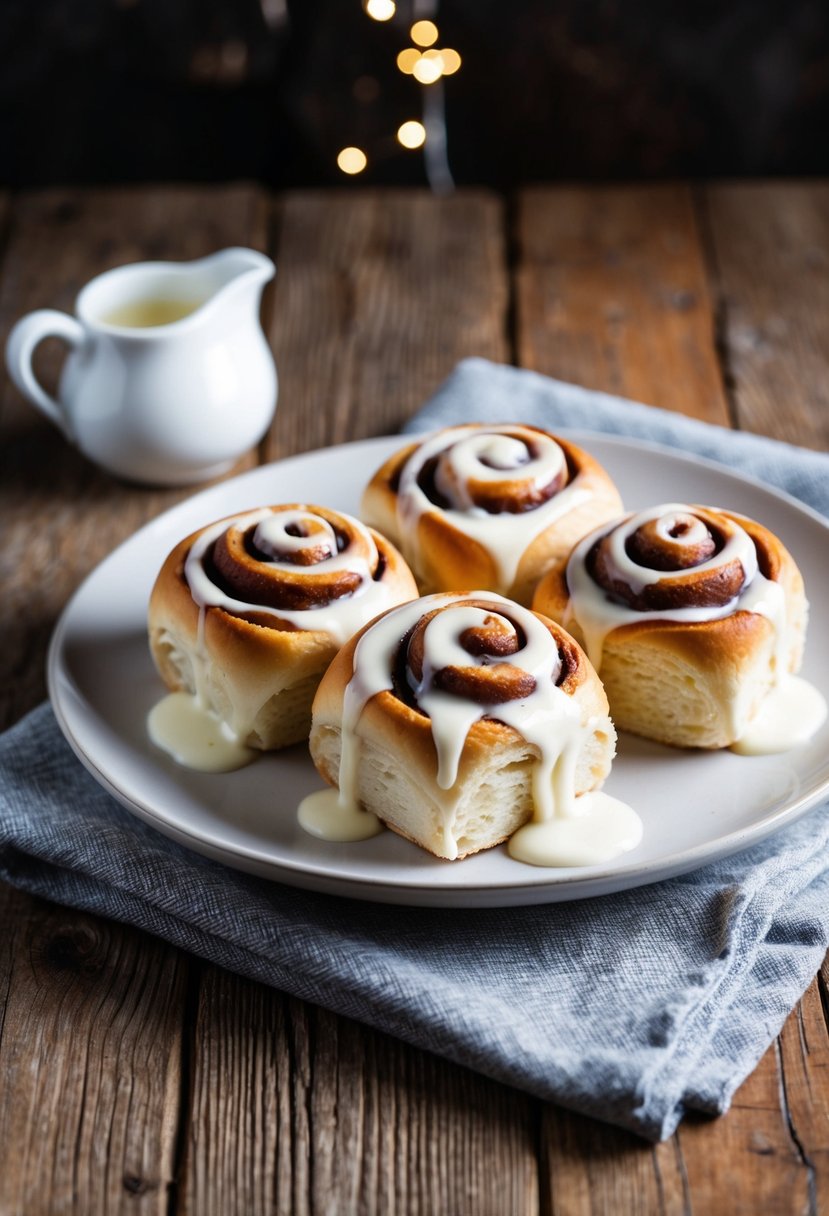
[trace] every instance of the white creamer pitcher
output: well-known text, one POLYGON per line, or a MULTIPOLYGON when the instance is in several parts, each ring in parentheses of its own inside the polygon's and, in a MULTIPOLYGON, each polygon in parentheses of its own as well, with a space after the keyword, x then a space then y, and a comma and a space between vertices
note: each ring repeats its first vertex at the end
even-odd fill
POLYGON ((275 273, 274 263, 262 253, 243 248, 229 248, 190 263, 151 262, 128 265, 103 273, 84 287, 76 301, 76 317, 54 310, 38 310, 17 321, 6 347, 7 368, 18 389, 93 461, 123 478, 150 484, 186 484, 219 473, 264 436, 276 407, 277 379, 273 358, 258 318, 262 289, 275 273), (57 400, 49 395, 35 377, 31 358, 38 343, 48 336, 62 338, 71 348, 61 375, 57 400))

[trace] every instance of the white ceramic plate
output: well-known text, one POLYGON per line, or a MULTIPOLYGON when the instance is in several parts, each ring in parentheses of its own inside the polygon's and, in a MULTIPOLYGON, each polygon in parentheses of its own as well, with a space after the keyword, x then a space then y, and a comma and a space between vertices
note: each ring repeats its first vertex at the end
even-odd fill
MULTIPOLYGON (((195 495, 146 526, 103 561, 71 599, 54 634, 49 663, 50 696, 65 735, 90 772, 129 810, 183 844, 237 868, 300 887, 378 901, 438 906, 498 906, 542 903, 596 895, 664 879, 743 848, 792 821, 816 803, 829 787, 829 725, 808 745, 785 755, 762 757, 676 751, 623 735, 606 790, 638 809, 646 825, 641 846, 612 863, 583 869, 545 869, 517 863, 500 847, 458 863, 440 862, 391 832, 354 844, 329 844, 309 836, 296 824, 296 805, 306 793, 322 785, 303 746, 265 757, 234 774, 206 775, 183 769, 148 742, 145 715, 164 692, 150 659, 145 632, 146 603, 154 578, 166 554, 185 534, 223 515, 264 504, 305 500, 355 513, 367 477, 403 441, 393 436, 309 453, 254 470, 195 495)), ((806 575, 812 613, 804 672, 827 694, 829 686, 829 528, 820 517, 786 497, 710 463, 643 443, 573 432, 572 437, 593 452, 614 476, 628 508, 684 499, 737 510, 762 521, 782 538, 806 575)))

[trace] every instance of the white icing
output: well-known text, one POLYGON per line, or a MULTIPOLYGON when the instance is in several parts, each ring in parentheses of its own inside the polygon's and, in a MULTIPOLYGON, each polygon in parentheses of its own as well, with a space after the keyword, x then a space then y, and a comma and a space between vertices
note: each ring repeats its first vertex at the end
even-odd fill
POLYGON ((397 497, 398 524, 403 554, 416 572, 423 576, 423 561, 418 538, 420 517, 428 512, 439 516, 487 550, 494 561, 500 589, 506 592, 513 584, 522 555, 540 532, 590 498, 592 493, 581 485, 578 476, 538 507, 521 513, 491 513, 473 503, 468 490, 469 481, 502 482, 505 474, 513 474, 531 488, 541 489, 567 468, 563 449, 549 436, 517 426, 504 425, 471 431, 468 427, 448 428, 425 442, 410 456, 401 473, 397 497), (423 466, 434 456, 440 456, 435 485, 452 505, 444 510, 431 501, 417 482, 423 466), (532 458, 525 443, 512 436, 523 433, 539 454, 532 458))
POLYGON ((324 840, 344 843, 368 839, 384 830, 381 821, 372 813, 364 810, 357 805, 343 806, 336 789, 326 788, 307 795, 300 803, 297 814, 300 825, 310 834, 324 840))
POLYGON ((684 504, 669 503, 645 510, 628 518, 609 532, 606 525, 597 529, 576 546, 566 569, 570 598, 564 623, 577 620, 583 635, 585 650, 599 672, 606 637, 613 629, 642 620, 661 620, 691 623, 718 620, 742 611, 766 617, 773 629, 769 661, 770 687, 750 721, 755 684, 749 680, 728 708, 731 736, 737 740, 731 749, 746 755, 785 751, 806 741, 819 728, 826 715, 826 702, 816 688, 788 673, 791 638, 783 585, 764 576, 759 569, 754 541, 735 521, 728 520, 731 532, 719 553, 688 570, 704 574, 736 560, 743 566, 744 580, 740 593, 724 605, 641 611, 613 601, 588 572, 586 557, 597 540, 607 535, 612 571, 636 592, 664 577, 680 576, 684 571, 657 571, 640 566, 625 550, 626 541, 641 525, 656 519, 656 531, 673 545, 697 545, 707 531, 704 522, 694 517, 692 508, 684 504), (681 535, 675 535, 677 522, 681 524, 681 535))
MULTIPOLYGON (((372 565, 378 558, 376 546, 367 528, 357 520, 344 515, 344 520, 362 540, 368 559, 349 545, 338 554, 334 530, 310 509, 279 510, 261 508, 229 520, 221 521, 205 529, 194 542, 185 562, 184 573, 193 598, 203 612, 207 607, 217 607, 236 615, 253 612, 269 615, 304 630, 318 630, 326 633, 340 646, 368 621, 392 604, 393 594, 386 580, 372 578, 372 565), (256 523, 255 541, 269 557, 264 564, 296 574, 300 572, 312 582, 316 576, 323 583, 343 570, 360 574, 360 584, 352 594, 334 599, 322 606, 300 610, 279 609, 235 599, 212 582, 204 566, 204 558, 218 538, 230 527, 246 530, 256 523), (314 565, 304 567, 277 556, 279 552, 296 552, 309 545, 309 539, 290 535, 286 530, 290 525, 301 525, 306 518, 315 530, 324 524, 330 534, 329 555, 314 565)), ((316 544, 316 533, 310 543, 316 544)))
POLYGON ((232 771, 251 763, 259 753, 243 744, 226 723, 206 707, 205 703, 196 695, 181 691, 167 695, 148 714, 147 725, 149 736, 157 746, 166 751, 183 766, 206 772, 223 772, 232 771))
POLYGON ((731 750, 743 755, 760 755, 781 752, 806 743, 816 732, 827 718, 827 702, 815 687, 802 678, 786 674, 772 688, 762 701, 755 715, 748 724, 740 738, 731 746, 731 750))
MULTIPOLYGON (((250 762, 258 753, 244 745, 262 708, 261 690, 256 684, 246 699, 238 687, 230 700, 225 689, 211 688, 211 664, 205 644, 205 624, 207 609, 215 606, 235 615, 257 612, 302 629, 324 631, 338 647, 393 602, 394 596, 386 580, 371 577, 379 557, 375 543, 368 529, 352 517, 343 514, 343 522, 355 533, 355 542, 338 551, 337 534, 330 523, 306 506, 288 509, 264 507, 209 526, 195 539, 184 563, 184 576, 199 613, 195 651, 188 657, 181 677, 193 690, 165 698, 151 713, 147 725, 153 740, 188 767, 223 772, 250 762), (359 573, 360 583, 355 591, 308 610, 279 609, 233 598, 211 581, 203 560, 219 537, 231 527, 244 531, 255 526, 254 543, 265 558, 260 564, 325 582, 343 570, 359 573), (321 558, 308 567, 292 562, 290 556, 310 547, 321 550, 321 558), (226 720, 213 708, 217 701, 225 706, 226 720)), ((163 640, 177 651, 178 667, 182 667, 180 650, 169 636, 163 640)))
MULTIPOLYGON (((469 596, 435 595, 391 610, 363 634, 355 649, 352 676, 344 692, 338 803, 344 815, 352 817, 358 805, 359 723, 364 707, 374 695, 394 688, 391 675, 398 645, 432 608, 442 609, 424 627, 422 674, 415 691, 420 708, 428 714, 438 760, 437 786, 442 792, 444 850, 450 858, 457 856, 457 843, 453 831, 454 812, 460 795, 458 772, 465 741, 473 724, 487 716, 512 726, 539 754, 533 770, 534 822, 542 823, 579 814, 575 792, 575 769, 579 753, 597 725, 593 720, 583 721, 579 706, 556 683, 561 663, 558 648, 546 627, 534 614, 490 592, 472 592, 469 596), (433 674, 447 667, 498 666, 492 656, 468 654, 458 640, 467 629, 480 627, 495 616, 511 631, 515 620, 525 635, 525 644, 503 661, 534 676, 534 690, 522 699, 485 705, 434 687, 433 674), (469 598, 483 602, 486 608, 468 603, 469 598)), ((629 847, 630 832, 621 835, 618 852, 629 847)), ((604 820, 596 819, 596 831, 605 832, 604 820)), ((585 826, 578 830, 589 835, 585 826)))
POLYGON ((658 506, 634 515, 611 531, 604 525, 584 538, 575 548, 568 562, 567 581, 570 596, 567 619, 577 621, 582 631, 586 652, 600 673, 605 639, 611 631, 624 625, 645 620, 661 620, 691 623, 722 619, 738 611, 752 612, 767 617, 774 627, 779 661, 774 664, 778 670, 785 670, 785 599, 782 587, 759 572, 754 545, 747 533, 734 522, 733 533, 720 553, 693 568, 694 572, 705 573, 735 559, 743 565, 745 580, 740 593, 727 604, 641 611, 615 601, 592 578, 586 563, 587 555, 598 539, 609 535, 612 560, 618 574, 635 592, 666 577, 682 575, 683 571, 653 571, 640 565, 624 551, 627 538, 645 523, 657 517, 661 520, 660 527, 667 531, 678 514, 692 516, 692 509, 684 504, 671 503, 658 506))
MULTIPOLYGON (((665 577, 682 575, 685 571, 662 571, 642 566, 628 554, 625 547, 630 537, 641 527, 656 517, 656 531, 660 538, 675 547, 692 549, 708 536, 708 530, 704 522, 690 512, 690 508, 682 504, 665 504, 633 515, 627 521, 614 528, 608 537, 611 560, 617 577, 627 583, 636 595, 646 586, 657 583, 665 577), (680 535, 673 535, 678 524, 686 530, 680 535)), ((749 584, 757 572, 756 548, 747 533, 736 524, 722 549, 710 558, 693 566, 694 575, 703 575, 720 568, 735 560, 740 562, 744 571, 744 583, 749 584)))
POLYGON ((531 822, 518 829, 508 843, 508 853, 516 860, 539 866, 580 866, 602 864, 635 847, 641 842, 643 830, 642 820, 628 805, 599 790, 580 795, 575 802, 575 813, 571 816, 531 822))

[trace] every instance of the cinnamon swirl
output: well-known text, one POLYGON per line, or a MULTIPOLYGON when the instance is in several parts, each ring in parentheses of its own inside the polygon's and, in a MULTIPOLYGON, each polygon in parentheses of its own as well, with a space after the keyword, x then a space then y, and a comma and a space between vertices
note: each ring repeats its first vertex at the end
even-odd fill
POLYGON ((605 685, 616 727, 668 744, 706 748, 730 747, 745 737, 770 692, 800 666, 807 618, 803 579, 792 557, 777 537, 755 521, 729 511, 672 502, 630 515, 585 537, 575 548, 565 570, 545 576, 535 594, 533 607, 564 623, 583 644, 605 685))
POLYGON ((184 692, 221 723, 224 732, 248 747, 272 750, 307 738, 312 700, 321 676, 339 646, 375 615, 418 594, 410 570, 391 544, 352 517, 320 506, 292 504, 260 508, 213 523, 181 541, 168 556, 153 587, 149 608, 150 648, 160 675, 169 689, 184 692))
POLYGON ((619 514, 623 506, 611 478, 595 460, 579 447, 534 426, 513 424, 495 425, 471 424, 444 429, 422 442, 409 445, 391 457, 375 474, 363 494, 361 517, 396 542, 412 568, 423 593, 484 587, 529 605, 534 587, 544 572, 563 563, 575 543, 590 530, 619 514))
MULTIPOLYGON (((348 822, 342 834, 324 830, 301 812, 301 822, 311 831, 337 839, 354 839, 349 829, 356 816, 374 815, 398 833, 438 857, 453 860, 503 842, 531 819, 554 828, 575 823, 587 806, 587 793, 603 783, 614 755, 615 736, 602 687, 583 651, 561 627, 514 603, 485 591, 465 595, 437 594, 389 611, 352 639, 334 659, 315 697, 310 745, 312 757, 323 778, 339 789, 339 811, 348 822)), ((619 813, 620 833, 602 829, 599 852, 633 847, 641 831, 636 815, 619 813)), ((566 860, 551 860, 549 847, 537 864, 568 864, 573 858, 557 839, 552 852, 566 860)), ((578 825, 586 840, 585 826, 596 822, 588 816, 578 825)))

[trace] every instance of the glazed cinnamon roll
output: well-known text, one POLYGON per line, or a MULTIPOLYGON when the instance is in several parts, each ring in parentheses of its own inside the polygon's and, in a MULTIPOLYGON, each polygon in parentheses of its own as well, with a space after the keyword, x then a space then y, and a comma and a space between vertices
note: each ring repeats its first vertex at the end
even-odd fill
POLYGON ((155 582, 149 605, 150 648, 159 672, 168 689, 189 692, 239 740, 261 750, 281 747, 308 738, 312 700, 322 674, 339 647, 366 622, 389 607, 417 596, 417 589, 408 567, 390 543, 350 516, 318 506, 293 504, 260 508, 213 523, 181 541, 168 556, 155 582))
POLYGON ((352 639, 334 659, 315 697, 310 745, 313 760, 324 779, 338 788, 344 812, 356 806, 372 813, 394 830, 440 858, 456 859, 503 842, 531 818, 545 821, 578 814, 578 796, 601 785, 610 768, 616 740, 602 687, 583 651, 561 627, 514 603, 485 591, 467 595, 437 594, 389 611, 352 639))
POLYGON ((529 605, 535 585, 546 571, 563 563, 575 543, 590 530, 619 514, 623 506, 611 478, 590 455, 575 445, 533 426, 468 424, 444 430, 393 455, 375 474, 362 497, 362 517, 397 543, 412 568, 423 593, 484 587, 529 605))
POLYGON ((672 503, 626 516, 611 527, 600 528, 576 546, 565 570, 544 578, 535 593, 534 607, 560 621, 581 641, 603 680, 616 727, 671 745, 716 748, 735 745, 744 735, 771 690, 800 665, 808 610, 802 578, 795 562, 778 538, 757 522, 729 511, 672 503))

